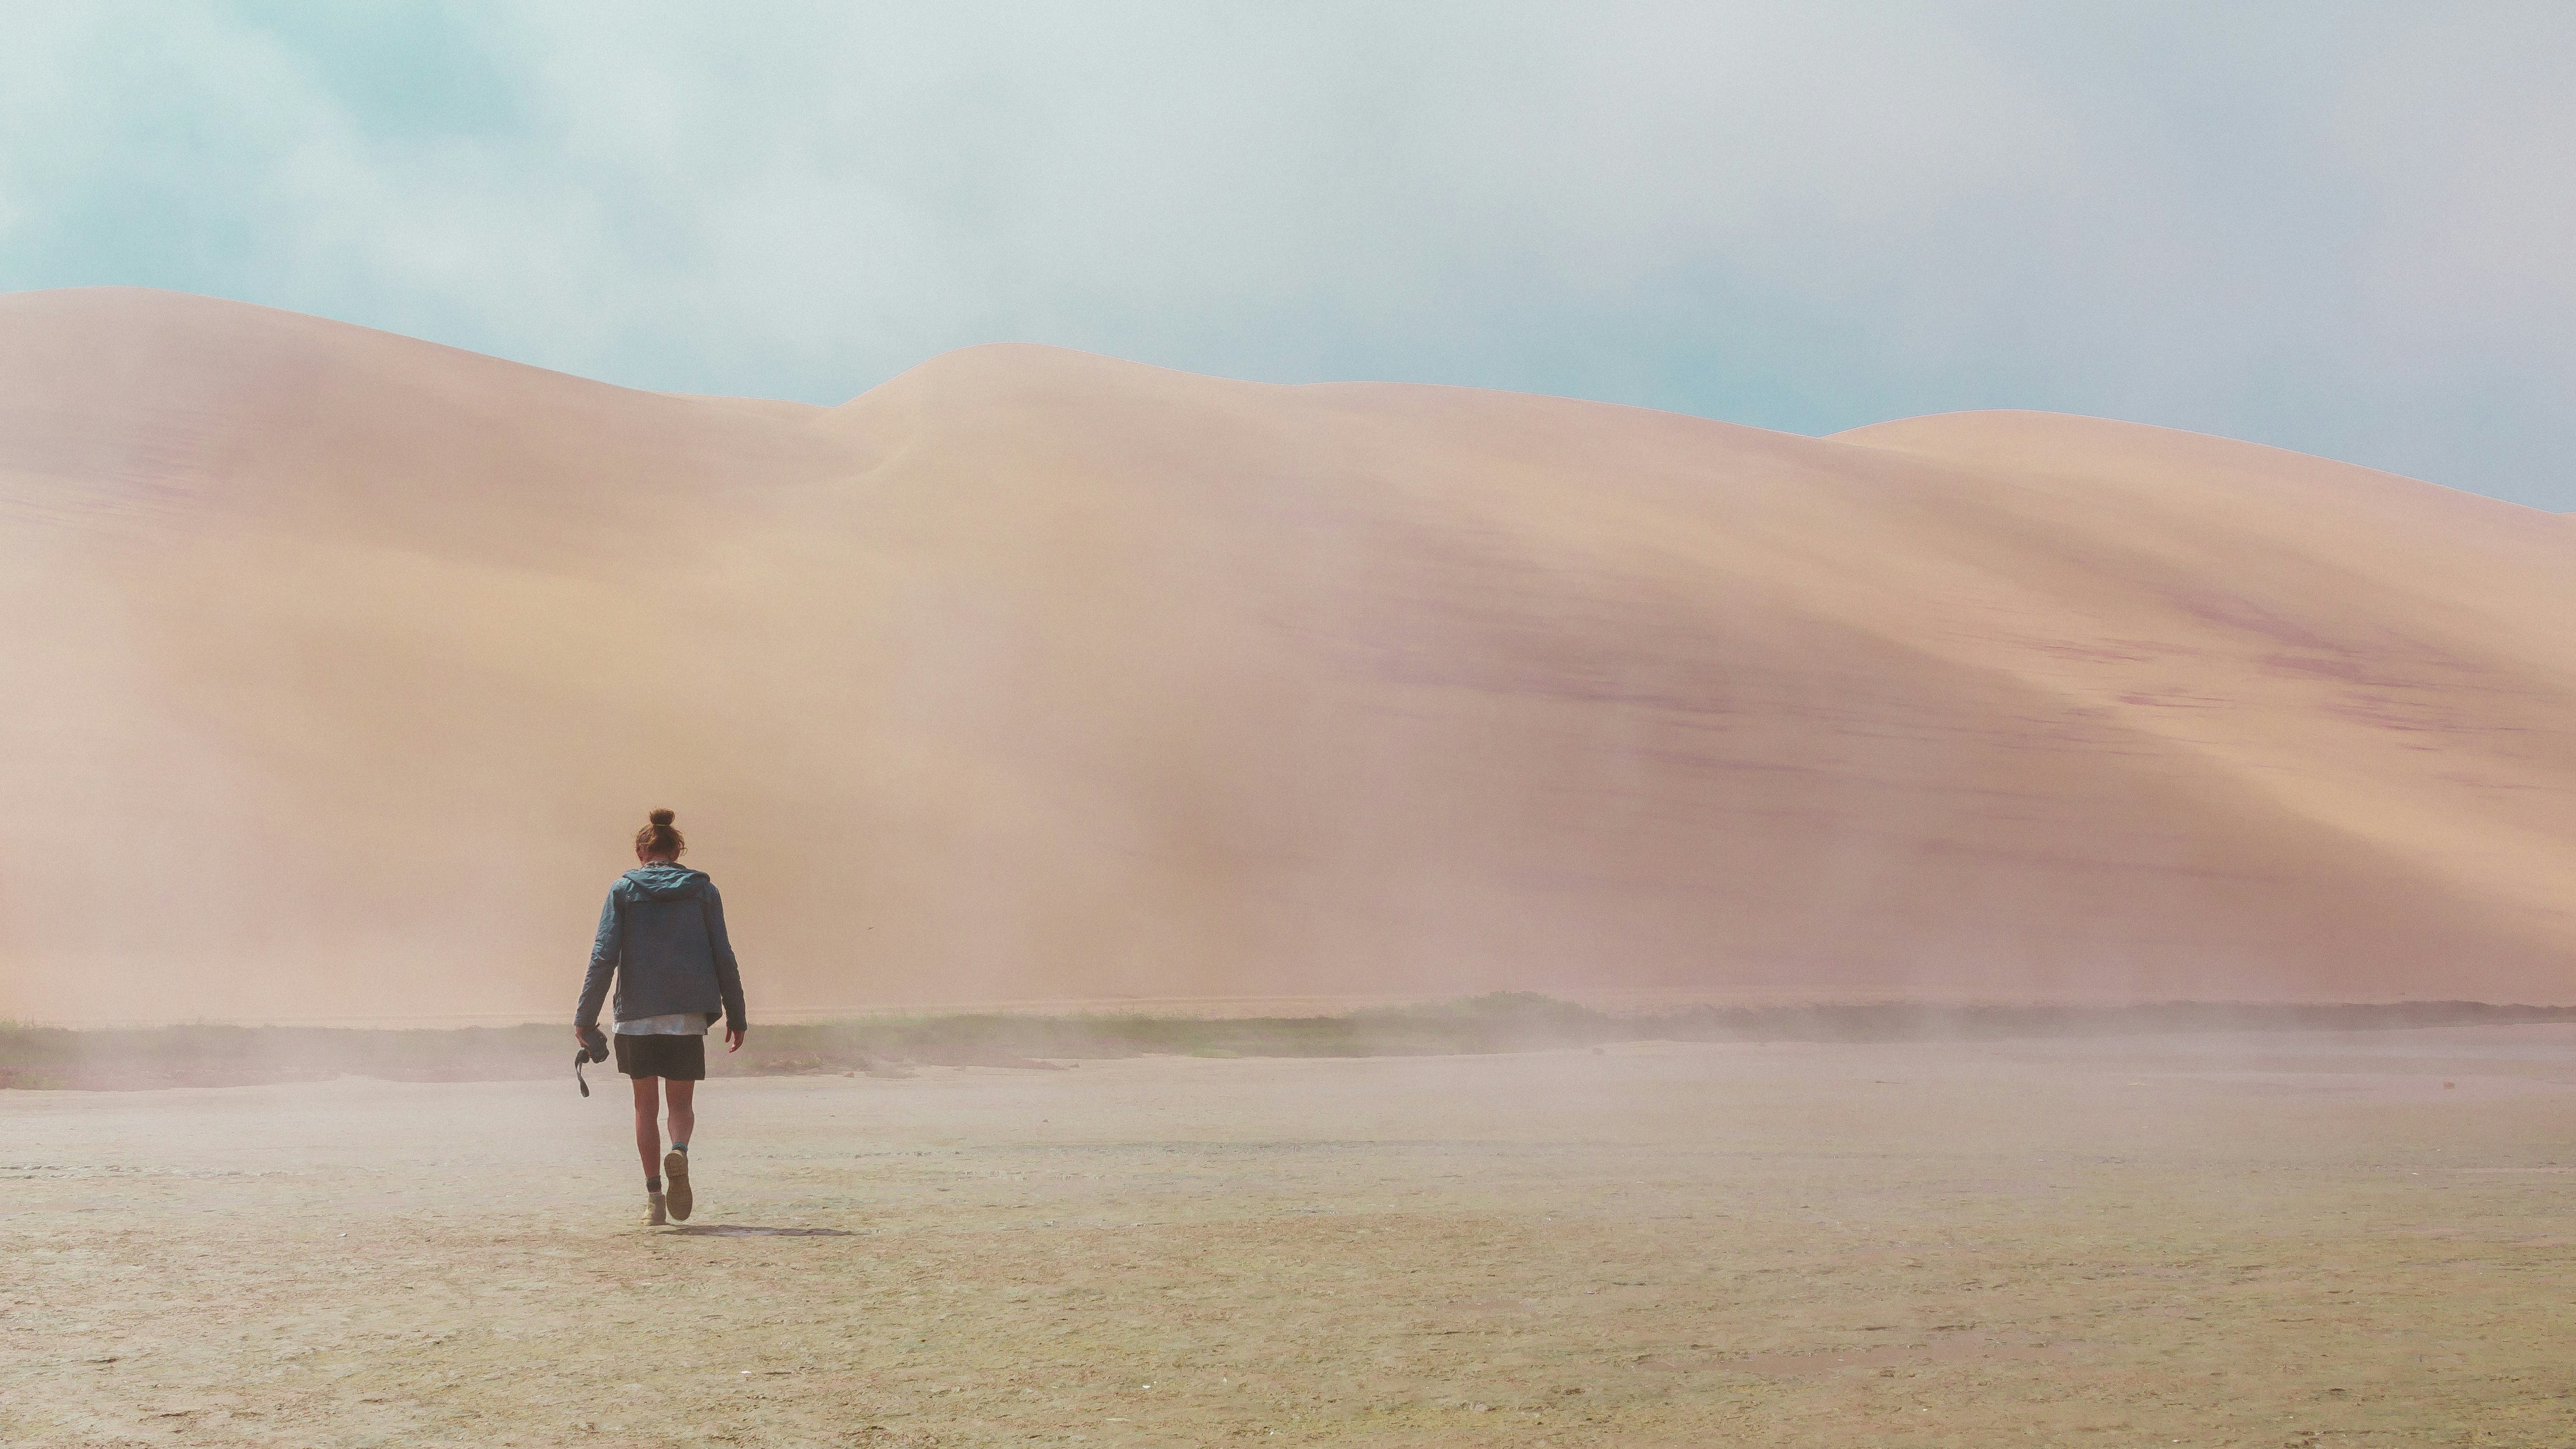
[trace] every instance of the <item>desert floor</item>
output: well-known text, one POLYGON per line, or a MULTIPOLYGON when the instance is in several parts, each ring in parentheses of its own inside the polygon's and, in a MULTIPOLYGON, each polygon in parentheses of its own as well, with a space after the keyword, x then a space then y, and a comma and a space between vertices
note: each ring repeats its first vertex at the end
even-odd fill
POLYGON ((620 1080, 586 1102, 565 1082, 394 1084, 370 1080, 128 1093, 0 1092, 0 1440, 13 1444, 514 1445, 1430 1444, 1685 1445, 2530 1445, 2576 1443, 2576 1027, 2531 1026, 2262 1037, 1916 1045, 1645 1045, 1506 1056, 1336 1060, 1142 1058, 1047 1071, 942 1067, 910 1076, 729 1079, 706 1088, 697 1154, 698 1214, 685 1230, 645 1229, 620 1080))

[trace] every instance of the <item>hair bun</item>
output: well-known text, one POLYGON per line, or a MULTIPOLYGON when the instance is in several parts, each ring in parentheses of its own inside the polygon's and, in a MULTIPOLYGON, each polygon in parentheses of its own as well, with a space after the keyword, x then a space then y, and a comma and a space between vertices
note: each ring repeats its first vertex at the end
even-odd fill
POLYGON ((669 826, 673 824, 675 817, 674 811, 667 809, 653 809, 648 816, 649 823, 654 826, 669 826))

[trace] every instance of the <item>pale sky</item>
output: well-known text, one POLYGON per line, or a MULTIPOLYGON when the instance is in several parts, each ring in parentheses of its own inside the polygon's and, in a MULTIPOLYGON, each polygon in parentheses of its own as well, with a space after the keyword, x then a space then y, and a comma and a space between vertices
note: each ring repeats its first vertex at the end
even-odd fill
POLYGON ((2346 459, 2561 511, 2576 501, 2576 3, 2416 3, 1638 4, 1388 3, 729 4, 9 2, 0 59, 0 291, 107 283, 170 287, 316 313, 637 387, 841 401, 943 350, 996 339, 1056 343, 1194 371, 1274 381, 1398 378, 1602 398, 1814 434, 1912 413, 2038 407, 2218 432, 2346 459))

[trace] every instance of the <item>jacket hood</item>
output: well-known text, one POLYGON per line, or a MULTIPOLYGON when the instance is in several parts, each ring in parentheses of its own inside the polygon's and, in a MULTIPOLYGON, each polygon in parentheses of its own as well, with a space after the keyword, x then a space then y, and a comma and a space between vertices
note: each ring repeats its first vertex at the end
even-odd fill
POLYGON ((625 872, 621 879, 640 898, 648 900, 668 900, 698 895, 710 879, 706 874, 675 863, 654 863, 625 872))

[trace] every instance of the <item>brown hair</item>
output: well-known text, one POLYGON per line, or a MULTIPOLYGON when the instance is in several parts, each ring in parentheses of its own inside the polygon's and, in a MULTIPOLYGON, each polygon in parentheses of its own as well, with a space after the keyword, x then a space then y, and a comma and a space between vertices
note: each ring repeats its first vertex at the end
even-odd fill
POLYGON ((648 816, 648 825, 637 832, 634 842, 637 850, 649 856, 666 856, 675 859, 686 850, 682 834, 673 827, 674 812, 668 809, 653 809, 648 816))

